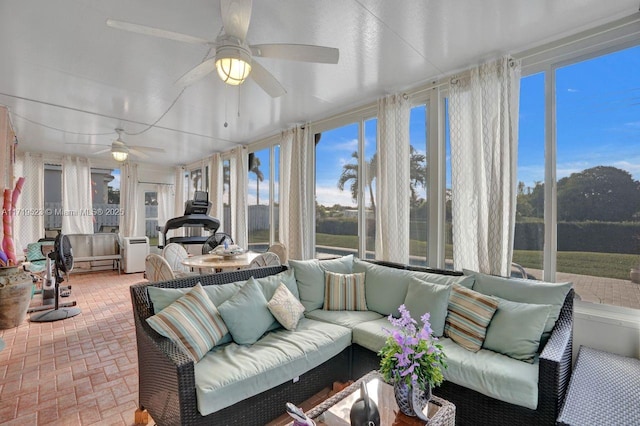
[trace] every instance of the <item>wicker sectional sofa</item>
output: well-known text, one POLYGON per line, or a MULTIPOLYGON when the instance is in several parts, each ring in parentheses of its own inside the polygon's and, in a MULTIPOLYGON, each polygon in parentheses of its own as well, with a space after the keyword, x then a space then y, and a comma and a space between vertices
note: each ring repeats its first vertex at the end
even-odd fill
MULTIPOLYGON (((200 282, 204 287, 243 282, 252 276, 259 281, 292 274, 283 266, 189 277, 158 283, 141 283, 131 287, 139 363, 139 409, 147 409, 157 424, 186 424, 262 425, 282 414, 285 402, 300 403, 334 382, 358 378, 379 365, 376 350, 385 337, 378 329, 385 323, 384 316, 393 312, 382 312, 384 303, 393 305, 406 297, 407 285, 403 281, 413 274, 445 286, 464 281, 468 284, 475 278, 450 271, 438 271, 392 264, 374 264, 346 258, 328 261, 291 262, 298 289, 297 295, 307 310, 301 326, 294 331, 275 329, 267 332, 255 346, 239 345, 233 342, 213 349, 200 362, 195 363, 170 340, 161 336, 150 327, 146 320, 156 313, 149 289, 188 289, 200 282), (323 270, 340 273, 365 272, 368 312, 326 311, 318 306, 324 289, 323 270), (242 392, 238 394, 238 383, 220 387, 216 372, 225 370, 214 357, 224 355, 230 370, 246 368, 249 372, 242 392), (256 364, 264 363, 264 358, 271 359, 273 353, 264 349, 279 345, 286 349, 275 374, 257 377, 252 368, 254 355, 256 364), (296 343, 294 348, 285 345, 298 340, 310 340, 322 354, 316 357, 315 349, 296 343), (380 286, 384 283, 393 289, 393 296, 380 295, 380 286), (206 390, 219 387, 206 401, 206 390), (203 379, 202 375, 210 375, 212 385, 203 379), (298 355, 299 345, 306 352, 298 355)), ((473 390, 459 377, 450 378, 434 393, 456 404, 457 424, 554 424, 563 400, 570 373, 572 345, 572 312, 573 290, 568 290, 549 339, 536 357, 537 405, 535 409, 497 399, 476 383, 473 390)), ((457 365, 454 369, 464 372, 464 366, 457 365)), ((451 345, 453 357, 458 349, 451 345)), ((457 364, 452 357, 450 364, 457 364)))

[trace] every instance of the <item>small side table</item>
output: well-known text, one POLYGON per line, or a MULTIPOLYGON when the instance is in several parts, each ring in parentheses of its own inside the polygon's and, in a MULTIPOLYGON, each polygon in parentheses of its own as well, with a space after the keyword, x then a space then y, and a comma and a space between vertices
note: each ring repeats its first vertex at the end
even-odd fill
POLYGON ((581 346, 570 382, 563 408, 557 420, 557 425, 640 425, 640 360, 581 346))

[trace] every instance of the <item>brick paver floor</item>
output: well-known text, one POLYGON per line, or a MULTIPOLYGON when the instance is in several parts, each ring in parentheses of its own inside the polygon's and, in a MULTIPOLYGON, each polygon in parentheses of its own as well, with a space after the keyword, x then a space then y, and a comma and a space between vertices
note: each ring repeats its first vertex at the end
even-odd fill
MULTIPOLYGON (((562 273, 558 272, 556 282, 564 282, 569 281, 573 282, 575 291, 583 301, 612 305, 636 309, 640 309, 640 285, 627 280, 589 276, 576 274, 562 273)), ((542 279, 542 270, 527 269, 527 273, 534 276, 538 279, 542 279)))
POLYGON ((71 275, 72 297, 83 312, 78 316, 55 322, 43 323, 24 321, 19 327, 0 331, 0 337, 6 342, 6 348, 0 352, 0 425, 129 425, 133 423, 138 396, 138 376, 136 343, 129 289, 129 285, 143 280, 142 274, 119 275, 114 271, 71 275))

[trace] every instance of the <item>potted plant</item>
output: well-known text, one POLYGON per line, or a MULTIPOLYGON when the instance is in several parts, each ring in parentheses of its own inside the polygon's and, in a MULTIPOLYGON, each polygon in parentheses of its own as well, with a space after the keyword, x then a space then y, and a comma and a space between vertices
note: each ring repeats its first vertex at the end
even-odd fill
POLYGON ((16 327, 23 322, 26 316, 33 289, 33 284, 29 275, 25 273, 15 252, 14 244, 12 236, 12 221, 18 197, 24 184, 24 178, 20 177, 17 182, 14 190, 5 189, 3 195, 3 205, 2 218, 3 236, 0 251, 0 329, 6 329, 16 327))
POLYGON ((385 330, 389 335, 379 354, 381 358, 380 367, 380 372, 386 381, 393 384, 395 397, 400 409, 404 414, 427 420, 421 412, 431 397, 431 389, 441 384, 444 379, 442 369, 447 367, 442 346, 433 335, 429 320, 431 315, 427 312, 421 317, 422 327, 418 328, 416 323, 403 303, 399 308, 400 318, 395 318, 390 315, 387 320, 395 327, 391 330, 385 330))

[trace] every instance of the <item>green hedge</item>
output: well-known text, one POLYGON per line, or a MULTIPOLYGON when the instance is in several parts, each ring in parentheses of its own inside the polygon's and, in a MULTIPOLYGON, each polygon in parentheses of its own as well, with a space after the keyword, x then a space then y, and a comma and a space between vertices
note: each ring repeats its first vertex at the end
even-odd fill
MULTIPOLYGON (((558 251, 567 251, 636 254, 640 253, 640 223, 592 222, 560 222, 557 229, 558 235, 558 251)), ((515 250, 543 250, 544 228, 543 223, 517 223, 516 228, 514 246, 515 250)))
MULTIPOLYGON (((607 253, 640 254, 640 223, 590 222, 560 222, 558 226, 558 251, 567 251, 607 253)), ((543 250, 544 232, 544 225, 540 222, 532 222, 528 223, 517 223, 514 241, 514 250, 543 250)), ((337 235, 358 235, 358 229, 357 218, 347 217, 339 218, 324 218, 317 221, 317 233, 337 235)), ((422 221, 410 221, 410 240, 425 241, 427 233, 427 223, 422 221)), ((367 223, 367 233, 372 236, 375 232, 375 221, 371 218, 367 223)), ((447 241, 451 241, 451 228, 447 223, 446 236, 448 237, 447 241)))

